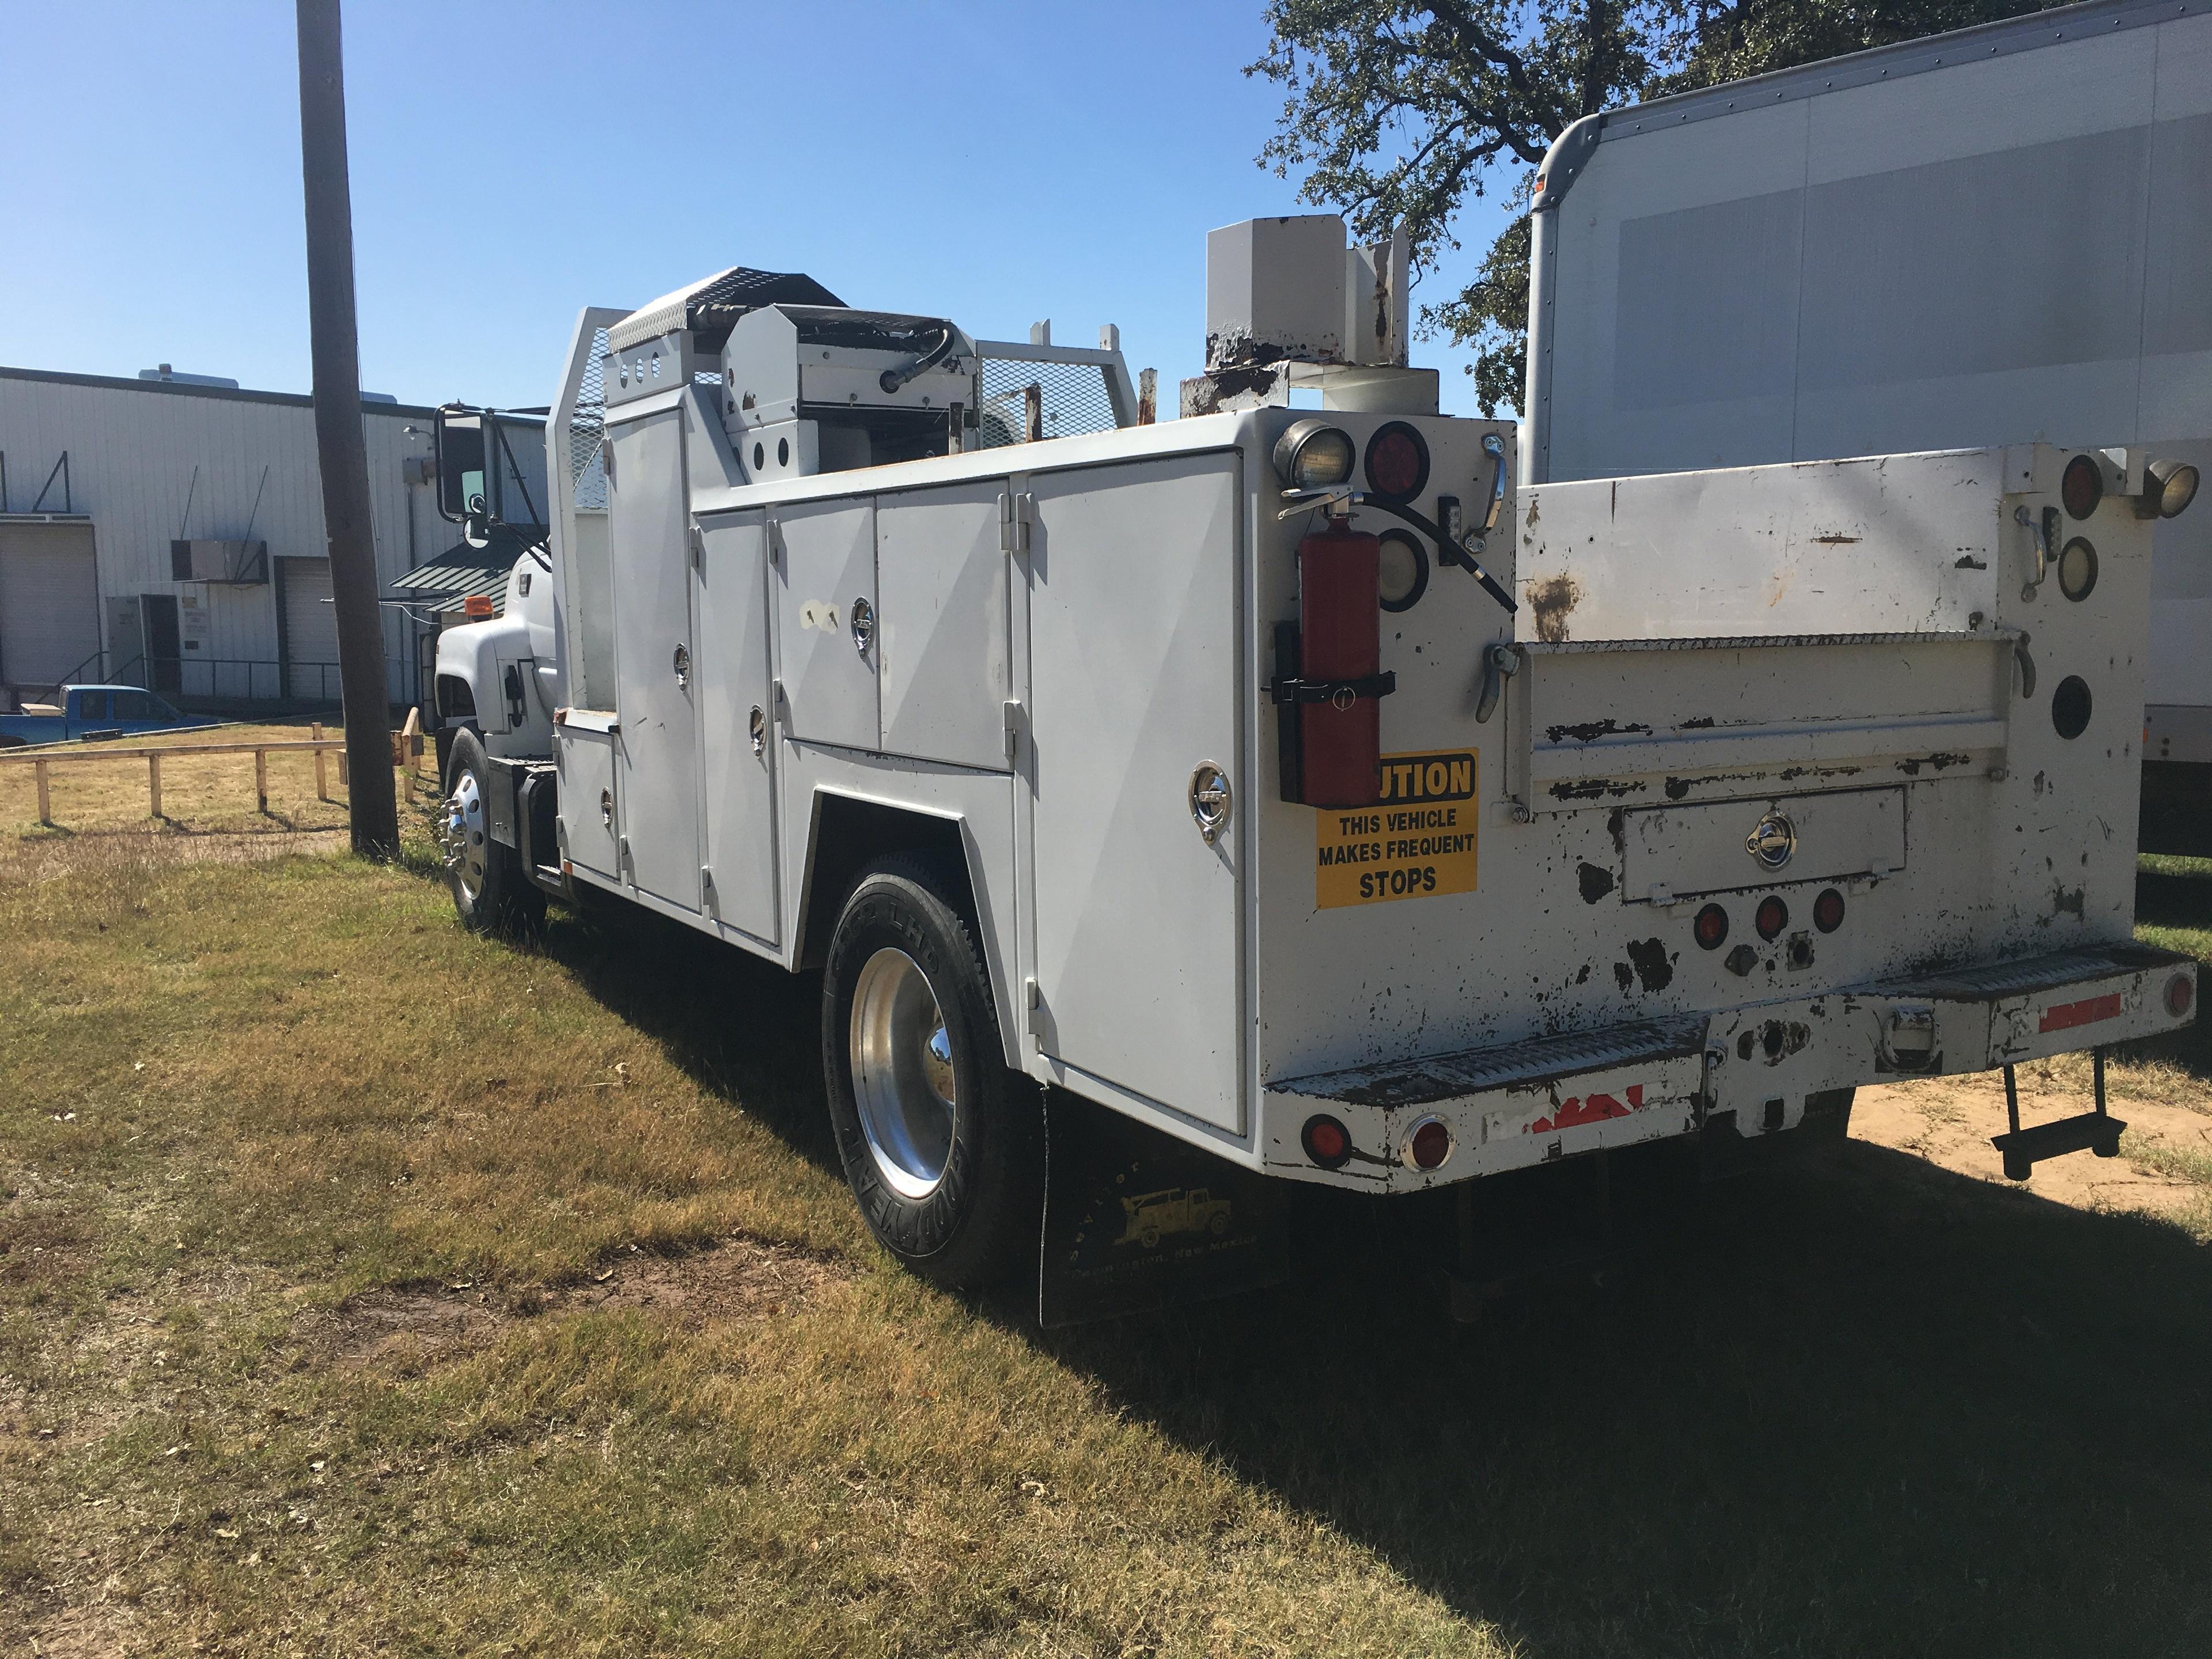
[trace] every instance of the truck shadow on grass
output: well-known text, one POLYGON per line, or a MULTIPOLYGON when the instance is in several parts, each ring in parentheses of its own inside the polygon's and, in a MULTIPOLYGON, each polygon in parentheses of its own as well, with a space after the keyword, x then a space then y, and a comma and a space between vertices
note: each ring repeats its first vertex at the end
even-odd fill
POLYGON ((569 969, 593 999, 660 1047, 668 1059, 703 1089, 775 1131, 796 1153, 842 1180, 842 1170, 827 1119, 820 1066, 820 980, 816 973, 793 975, 642 909, 575 912, 555 908, 533 946, 569 969))
POLYGON ((1471 1333, 1449 1326, 1437 1281, 1450 1242, 1435 1211, 1319 1213, 1306 1231, 1301 1279, 1267 1295, 1043 1338, 1063 1361, 1098 1378, 1120 1405, 1373 1548, 1413 1583, 1539 1655, 1776 1653, 2157 1653, 2212 1651, 2212 1255, 2178 1231, 2137 1218, 2088 1214, 1949 1175, 1900 1153, 1850 1142, 1816 1167, 1705 1189, 1615 1161, 1616 1208, 1632 1267, 1620 1285, 1505 1305, 1471 1333))
MULTIPOLYGON (((1804 1166, 1699 1188, 1666 1155, 1614 1160, 1617 1237, 1629 1269, 1616 1284, 1506 1303, 1472 1332, 1449 1324, 1441 1281, 1453 1243, 1449 1201, 1322 1200, 1299 1206, 1295 1277, 1279 1289, 1208 1305, 1039 1334, 1032 1285, 1009 1287, 977 1310, 1102 1386, 1112 1404, 1370 1548, 1412 1583, 1532 1656, 1966 1653, 2148 1655, 2212 1650, 2212 1254, 2178 1229, 2134 1216, 2086 1213, 1853 1141, 1804 1166)), ((609 923, 556 915, 540 945, 704 1086, 775 1127, 797 1154, 836 1174, 818 1072, 818 988, 647 916, 609 923)), ((2184 928, 2212 922, 2212 884, 2146 877, 2145 921, 2184 928)), ((1582 1202, 1589 1164, 1534 1171, 1512 1201, 1539 1214, 1582 1202)), ((2212 1076, 2201 1026, 2162 1056, 2212 1076)))

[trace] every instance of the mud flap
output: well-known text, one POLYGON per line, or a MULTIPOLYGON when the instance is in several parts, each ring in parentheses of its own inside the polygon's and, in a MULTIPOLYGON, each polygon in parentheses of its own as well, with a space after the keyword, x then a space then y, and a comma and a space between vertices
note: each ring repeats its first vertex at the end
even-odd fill
POLYGON ((1046 1091, 1047 1178, 1040 1265, 1038 1318, 1048 1328, 1115 1317, 1244 1292, 1279 1282, 1289 1275, 1285 1202, 1278 1183, 1061 1089, 1046 1091))

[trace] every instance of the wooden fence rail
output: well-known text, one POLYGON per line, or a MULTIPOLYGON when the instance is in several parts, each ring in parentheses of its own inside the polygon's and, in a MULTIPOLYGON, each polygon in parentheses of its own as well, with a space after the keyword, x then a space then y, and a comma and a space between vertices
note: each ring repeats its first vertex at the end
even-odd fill
MULTIPOLYGON (((344 740, 324 738, 321 725, 315 724, 309 738, 137 747, 108 744, 63 753, 0 751, 0 766, 29 766, 33 771, 40 824, 51 826, 50 767, 88 763, 145 760, 148 769, 149 817, 163 819, 161 765, 164 760, 181 757, 252 753, 254 757, 254 787, 258 813, 268 813, 267 757, 270 752, 309 751, 314 756, 317 799, 329 801, 325 756, 335 751, 339 757, 339 781, 343 787, 348 781, 344 740)), ((416 800, 416 769, 424 750, 417 713, 410 711, 406 726, 392 735, 392 762, 399 775, 405 800, 416 800)))

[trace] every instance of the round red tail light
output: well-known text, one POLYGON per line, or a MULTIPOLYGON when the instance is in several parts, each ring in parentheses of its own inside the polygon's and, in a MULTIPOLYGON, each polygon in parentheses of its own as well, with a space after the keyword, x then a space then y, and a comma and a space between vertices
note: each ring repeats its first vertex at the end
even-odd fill
POLYGON ((2077 454, 2064 466, 2061 483, 2062 500, 2068 514, 2076 520, 2088 519, 2101 501, 2105 483, 2102 466, 2088 454, 2077 454))
POLYGON ((1771 895, 1760 902, 1757 908, 1754 920, 1756 930, 1763 939, 1771 941, 1778 936, 1788 925, 1789 915, 1787 906, 1778 896, 1771 895))
POLYGON ((1370 488, 1377 495, 1395 502, 1407 501, 1420 495, 1430 473, 1430 458, 1426 443, 1416 428, 1404 422, 1391 422, 1378 428, 1370 440, 1365 453, 1365 468, 1370 488))
POLYGON ((1404 1159, 1408 1165, 1421 1171, 1433 1170, 1446 1162, 1453 1150, 1453 1141, 1449 1128, 1440 1118, 1431 1116, 1419 1120, 1413 1127, 1404 1145, 1404 1159))
POLYGON ((2185 1018, 2191 1013, 2194 999, 2194 983, 2187 973, 2177 973, 2168 981, 2165 992, 2165 1003, 2170 1015, 2177 1018, 2185 1018))
POLYGON ((1729 923, 1725 910, 1717 903, 1709 903, 1698 912, 1693 921, 1693 936, 1699 947, 1709 951, 1717 949, 1727 939, 1729 923))
POLYGON ((1845 902, 1839 890, 1831 888, 1822 891, 1815 899, 1813 913, 1814 925, 1822 933, 1832 933, 1842 925, 1845 912, 1845 902))
POLYGON ((1352 1150, 1348 1132, 1340 1121, 1327 1115, 1317 1115, 1306 1121, 1302 1131, 1302 1143, 1306 1154, 1314 1164, 1326 1170, 1337 1170, 1349 1160, 1352 1150))

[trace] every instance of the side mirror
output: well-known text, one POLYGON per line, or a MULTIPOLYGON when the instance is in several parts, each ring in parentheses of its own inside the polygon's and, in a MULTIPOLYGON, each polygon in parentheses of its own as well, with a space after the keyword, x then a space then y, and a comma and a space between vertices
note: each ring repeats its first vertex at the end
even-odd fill
MULTIPOLYGON (((487 448, 483 416, 443 405, 437 411, 434 428, 438 498, 441 516, 450 522, 466 524, 471 514, 486 517, 487 448)), ((471 537, 471 545, 482 545, 471 537)))

